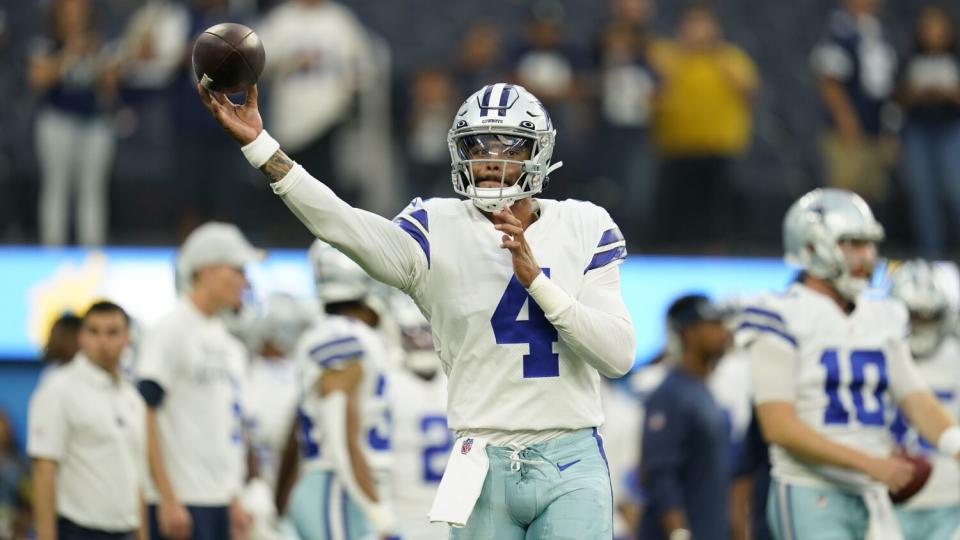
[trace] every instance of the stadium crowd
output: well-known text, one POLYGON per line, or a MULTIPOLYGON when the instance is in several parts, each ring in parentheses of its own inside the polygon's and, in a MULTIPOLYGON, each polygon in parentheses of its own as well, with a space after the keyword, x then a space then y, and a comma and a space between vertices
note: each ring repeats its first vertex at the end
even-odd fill
POLYGON ((6 5, 0 18, 3 100, 0 110, 0 190, 4 217, 0 237, 6 241, 88 245, 175 243, 208 218, 235 222, 265 245, 294 245, 305 240, 197 103, 191 82, 190 43, 199 30, 221 21, 245 21, 261 33, 269 58, 261 86, 266 124, 297 160, 331 181, 350 201, 391 216, 414 194, 449 196, 448 118, 469 91, 493 79, 517 82, 539 95, 562 126, 557 152, 568 164, 552 178, 551 196, 590 199, 609 208, 636 252, 774 253, 778 232, 769 226, 795 196, 819 184, 852 188, 879 209, 895 252, 940 256, 957 247, 955 215, 959 206, 957 41, 952 11, 905 0, 820 0, 781 6, 759 1, 689 2, 613 0, 602 6, 585 0, 493 1, 481 14, 409 0, 378 7, 362 2, 198 0, 141 3, 103 0, 53 0, 6 5), (300 94, 324 96, 300 103, 300 94), (496 13, 512 13, 505 23, 496 13))

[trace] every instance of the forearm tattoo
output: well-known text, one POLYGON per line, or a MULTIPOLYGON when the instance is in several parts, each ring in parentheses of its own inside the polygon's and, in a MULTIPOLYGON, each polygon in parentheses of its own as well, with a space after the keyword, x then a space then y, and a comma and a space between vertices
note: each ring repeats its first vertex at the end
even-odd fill
POLYGON ((268 179, 270 183, 274 183, 283 179, 294 166, 294 161, 287 156, 282 150, 277 150, 260 169, 268 179))

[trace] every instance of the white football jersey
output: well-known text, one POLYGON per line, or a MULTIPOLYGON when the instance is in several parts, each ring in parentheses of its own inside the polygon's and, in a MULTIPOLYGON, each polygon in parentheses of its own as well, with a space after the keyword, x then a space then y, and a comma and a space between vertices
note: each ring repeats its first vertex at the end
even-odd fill
POLYGON ((363 377, 358 391, 359 397, 361 438, 367 460, 374 473, 380 476, 391 467, 391 404, 384 367, 387 351, 381 337, 364 323, 340 316, 324 316, 305 332, 297 345, 295 357, 298 361, 301 398, 297 413, 301 451, 306 467, 327 470, 333 465, 324 459, 323 444, 327 434, 324 429, 320 405, 322 398, 317 390, 317 384, 325 370, 341 368, 344 362, 359 359, 363 366, 363 377))
POLYGON ((709 377, 707 383, 712 395, 728 420, 728 424, 731 447, 738 451, 744 439, 752 417, 752 407, 750 383, 750 368, 748 358, 740 351, 734 349, 723 357, 709 377))
POLYGON ((398 369, 390 373, 391 390, 395 400, 394 413, 394 462, 392 480, 393 493, 391 502, 398 517, 403 537, 413 539, 447 539, 449 528, 446 524, 429 523, 427 516, 432 504, 438 484, 444 472, 453 441, 453 435, 447 428, 445 407, 447 398, 446 379, 440 372, 431 380, 426 380, 405 369, 398 369))
MULTIPOLYGON (((422 247, 429 267, 407 289, 431 324, 436 348, 449 381, 448 421, 451 429, 458 430, 533 431, 594 427, 603 424, 603 414, 599 396, 600 374, 558 338, 558 332, 515 277, 510 252, 500 247, 502 235, 470 200, 437 198, 424 201, 416 199, 394 220, 422 247)), ((627 256, 622 235, 605 210, 587 201, 537 199, 541 217, 529 226, 524 235, 545 275, 576 299, 592 273, 620 262, 627 256)))
MULTIPOLYGON (((906 509, 915 510, 938 508, 948 506, 960 505, 960 467, 953 457, 942 455, 936 451, 935 445, 921 438, 915 430, 907 424, 902 414, 898 414, 892 428, 895 437, 900 444, 912 453, 926 455, 933 466, 931 477, 921 491, 905 503, 906 509)), ((928 358, 916 360, 917 369, 932 391, 954 418, 960 417, 960 359, 960 343, 955 336, 948 336, 933 355, 928 358)))
MULTIPOLYGON (((843 312, 832 299, 801 284, 794 284, 785 293, 765 296, 743 308, 736 339, 744 346, 761 337, 781 340, 795 350, 792 372, 776 373, 771 380, 753 380, 757 402, 782 400, 765 398, 769 388, 789 386, 797 416, 829 439, 871 455, 888 457, 893 449, 893 440, 889 428, 894 416, 894 404, 906 395, 923 387, 914 367, 905 339, 908 319, 905 307, 895 300, 861 297, 850 315, 843 312)), ((774 477, 790 482, 825 487, 837 487, 856 491, 873 483, 864 473, 801 461, 780 447, 774 445, 771 449, 772 473, 774 477)))
POLYGON ((252 362, 247 374, 244 399, 244 414, 248 429, 250 442, 257 460, 259 475, 271 487, 276 485, 277 473, 292 421, 295 415, 300 394, 300 386, 298 380, 298 370, 295 360, 286 358, 268 359, 257 357, 252 362))

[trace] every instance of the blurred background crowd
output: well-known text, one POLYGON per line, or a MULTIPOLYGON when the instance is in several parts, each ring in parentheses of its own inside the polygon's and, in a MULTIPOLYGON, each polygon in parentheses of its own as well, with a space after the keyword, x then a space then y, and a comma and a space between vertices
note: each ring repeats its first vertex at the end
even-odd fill
POLYGON ((308 233, 291 217, 201 107, 192 82, 189 51, 195 34, 223 20, 244 22, 258 30, 267 50, 267 69, 261 81, 261 106, 269 130, 292 156, 354 203, 390 217, 414 195, 451 196, 446 132, 461 99, 486 83, 503 80, 522 84, 542 99, 553 115, 559 138, 555 155, 566 163, 552 178, 546 197, 589 199, 610 209, 635 252, 777 254, 780 216, 791 200, 814 186, 829 185, 851 188, 867 198, 889 230, 888 253, 937 257, 957 251, 960 208, 960 71, 954 11, 918 0, 807 0, 787 3, 752 0, 697 2, 642 0, 487 0, 480 9, 456 2, 331 0, 51 0, 4 3, 0 16, 0 242, 49 244, 175 244, 199 223, 215 218, 239 224, 259 244, 305 246, 308 233))

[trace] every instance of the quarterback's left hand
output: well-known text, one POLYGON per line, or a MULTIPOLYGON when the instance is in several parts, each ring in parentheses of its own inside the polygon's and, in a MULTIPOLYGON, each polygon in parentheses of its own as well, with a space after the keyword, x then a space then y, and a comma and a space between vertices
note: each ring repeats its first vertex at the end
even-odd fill
POLYGON ((528 288, 536 277, 540 274, 541 270, 534 257, 531 249, 524 237, 524 231, 520 221, 508 207, 498 212, 493 214, 495 229, 504 233, 501 239, 501 247, 510 251, 512 256, 513 268, 519 282, 524 288, 528 288))

